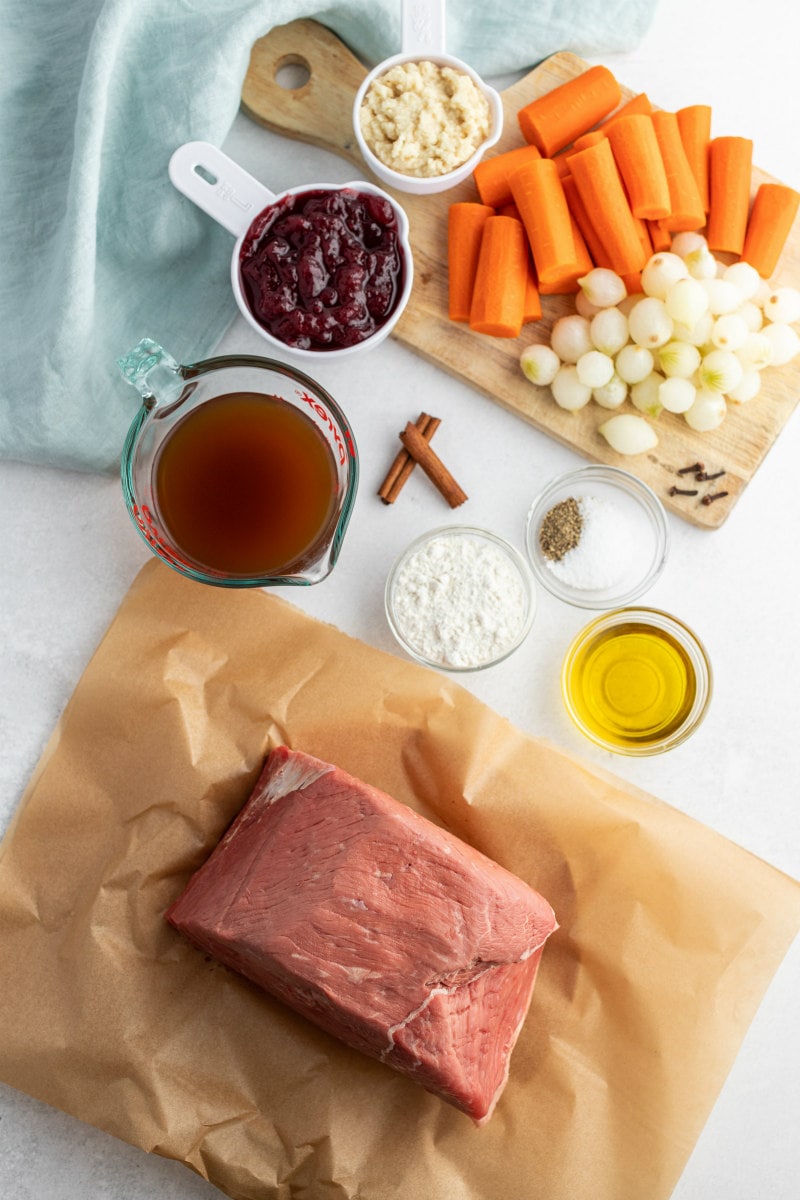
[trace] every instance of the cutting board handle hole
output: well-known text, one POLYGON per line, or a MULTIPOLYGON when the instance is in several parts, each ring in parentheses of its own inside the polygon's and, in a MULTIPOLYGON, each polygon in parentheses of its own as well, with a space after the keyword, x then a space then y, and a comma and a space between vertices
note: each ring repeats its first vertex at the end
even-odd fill
POLYGON ((311 76, 311 69, 307 60, 298 54, 284 56, 276 64, 274 77, 277 84, 285 90, 296 91, 306 86, 311 76))
POLYGON ((206 183, 212 186, 216 185, 218 181, 215 175, 201 164, 196 164, 193 168, 194 173, 206 183))

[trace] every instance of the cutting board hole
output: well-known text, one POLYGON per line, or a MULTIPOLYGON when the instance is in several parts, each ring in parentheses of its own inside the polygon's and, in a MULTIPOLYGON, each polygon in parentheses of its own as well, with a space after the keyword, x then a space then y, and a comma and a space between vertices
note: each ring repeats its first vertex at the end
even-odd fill
POLYGON ((307 60, 297 55, 289 55, 281 59, 277 64, 275 71, 275 81, 282 89, 295 91, 305 86, 309 81, 311 74, 311 69, 307 60))
POLYGON ((200 164, 196 164, 193 169, 195 174, 199 176, 203 181, 212 186, 217 183, 217 177, 203 166, 200 164))

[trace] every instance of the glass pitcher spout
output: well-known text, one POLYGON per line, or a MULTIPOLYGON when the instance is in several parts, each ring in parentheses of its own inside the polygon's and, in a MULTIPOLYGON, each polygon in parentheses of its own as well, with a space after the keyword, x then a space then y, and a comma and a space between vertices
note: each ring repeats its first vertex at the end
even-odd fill
POLYGON ((128 354, 118 359, 117 364, 123 376, 139 393, 146 407, 150 409, 161 403, 169 402, 177 398, 181 391, 184 382, 181 367, 160 344, 149 338, 143 338, 128 354))

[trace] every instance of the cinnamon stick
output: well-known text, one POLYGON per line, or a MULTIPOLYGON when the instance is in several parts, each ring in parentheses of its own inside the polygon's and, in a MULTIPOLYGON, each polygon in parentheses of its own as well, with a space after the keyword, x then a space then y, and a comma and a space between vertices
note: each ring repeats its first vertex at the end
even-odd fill
MULTIPOLYGON (((396 456, 382 484, 377 493, 386 505, 394 503, 417 463, 404 446, 396 456)), ((441 423, 440 419, 422 412, 414 424, 428 443, 441 423)))
POLYGON ((456 508, 469 498, 429 445, 415 425, 409 421, 400 437, 405 448, 440 492, 452 509, 456 508))

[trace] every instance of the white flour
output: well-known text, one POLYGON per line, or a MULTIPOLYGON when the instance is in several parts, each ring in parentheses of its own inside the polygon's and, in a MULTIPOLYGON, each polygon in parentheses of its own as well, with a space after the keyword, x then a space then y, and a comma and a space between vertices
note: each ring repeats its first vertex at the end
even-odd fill
POLYGON ((526 594, 518 571, 499 547, 464 534, 435 537, 410 556, 396 577, 393 589, 393 605, 395 620, 400 632, 421 656, 446 666, 475 667, 494 659, 514 643, 525 620, 526 594))
POLYGON ((582 522, 580 541, 559 560, 549 560, 546 565, 563 583, 580 590, 599 590, 618 587, 636 576, 637 568, 648 548, 648 530, 643 518, 609 499, 592 496, 583 496, 578 501, 582 522))

